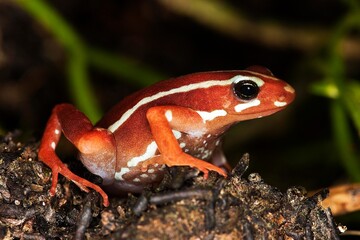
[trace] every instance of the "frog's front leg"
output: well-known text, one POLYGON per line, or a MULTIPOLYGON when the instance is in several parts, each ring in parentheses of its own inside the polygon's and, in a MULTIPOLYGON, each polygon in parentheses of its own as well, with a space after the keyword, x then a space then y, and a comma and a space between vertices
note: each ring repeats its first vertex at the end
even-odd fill
POLYGON ((149 109, 146 114, 151 130, 154 139, 158 147, 160 153, 159 157, 144 162, 143 167, 144 168, 151 164, 165 164, 168 166, 188 166, 196 168, 203 172, 206 179, 208 175, 208 171, 214 171, 224 176, 227 176, 224 170, 214 165, 202 160, 196 158, 182 151, 176 138, 174 135, 173 130, 175 130, 179 133, 183 132, 197 135, 206 133, 206 127, 200 115, 195 111, 188 108, 176 106, 157 106, 149 109))
POLYGON ((52 114, 47 124, 39 149, 39 159, 52 169, 52 183, 50 193, 53 197, 55 193, 59 173, 71 180, 83 190, 88 192, 89 187, 100 193, 103 198, 103 205, 108 206, 109 204, 107 194, 97 185, 90 182, 78 176, 69 170, 67 166, 59 159, 55 152, 56 147, 62 131, 71 143, 75 145, 83 157, 84 164, 94 173, 99 175, 104 178, 110 174, 115 170, 115 160, 116 154, 115 141, 113 135, 106 129, 98 128, 94 128, 89 119, 72 105, 68 104, 61 104, 54 107, 52 114), (93 169, 99 169, 99 172, 93 169))

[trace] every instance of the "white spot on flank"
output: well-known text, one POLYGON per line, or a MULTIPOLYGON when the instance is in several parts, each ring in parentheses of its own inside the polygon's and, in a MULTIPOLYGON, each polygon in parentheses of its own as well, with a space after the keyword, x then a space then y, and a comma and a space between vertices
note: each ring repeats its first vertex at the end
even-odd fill
POLYGON ((167 110, 165 113, 165 117, 167 118, 168 122, 171 122, 172 120, 172 111, 171 110, 167 110))
POLYGON ((224 110, 215 110, 211 112, 200 111, 196 111, 200 116, 203 120, 204 124, 206 121, 210 121, 216 118, 216 117, 225 116, 227 115, 227 112, 224 110))
POLYGON ((292 93, 296 92, 295 91, 294 88, 293 88, 289 85, 287 85, 284 87, 285 91, 292 93))
POLYGON ((61 132, 57 129, 55 129, 54 133, 57 135, 61 132))
POLYGON ((123 177, 123 175, 129 172, 131 170, 128 168, 121 168, 120 171, 115 173, 115 179, 118 180, 124 180, 123 177))
POLYGON ((288 104, 286 103, 288 102, 285 102, 275 101, 274 104, 276 107, 282 107, 288 104))
POLYGON ((254 100, 249 102, 237 104, 234 109, 235 109, 236 112, 240 112, 246 109, 256 106, 260 105, 260 100, 256 99, 254 100))
POLYGON ((115 132, 123 123, 129 119, 132 114, 142 106, 163 97, 178 93, 188 92, 196 90, 201 89, 209 88, 215 86, 222 86, 231 85, 235 81, 239 81, 247 79, 253 80, 259 84, 258 81, 262 79, 256 77, 250 76, 237 75, 232 78, 228 80, 212 80, 200 82, 178 87, 179 88, 173 88, 166 91, 156 93, 156 94, 146 97, 142 99, 138 102, 131 108, 126 111, 115 123, 108 127, 111 132, 115 132))
POLYGON ((160 164, 156 163, 155 162, 154 167, 158 167, 159 165, 160 164))
POLYGON ((142 181, 138 178, 135 178, 134 177, 133 182, 139 182, 142 181))
POLYGON ((180 148, 183 148, 187 145, 183 142, 179 144, 180 148))
POLYGON ((211 134, 209 134, 208 133, 207 138, 210 138, 211 136, 211 134))
POLYGON ((212 151, 208 150, 207 150, 203 153, 202 158, 204 159, 208 158, 212 153, 212 151))
POLYGON ((51 142, 51 148, 55 150, 56 146, 56 143, 55 142, 51 142))
POLYGON ((150 173, 154 173, 156 171, 153 169, 148 169, 147 172, 150 173))
POLYGON ((173 133, 176 139, 179 139, 181 136, 182 135, 181 132, 180 132, 176 130, 172 130, 173 133))
POLYGON ((152 141, 147 147, 147 148, 144 154, 140 156, 136 157, 133 158, 128 161, 127 164, 128 167, 134 167, 138 165, 139 163, 144 161, 154 156, 158 147, 155 141, 152 141))
POLYGON ((189 134, 192 138, 202 138, 204 133, 206 132, 199 130, 195 131, 194 129, 194 131, 190 131, 189 134))
POLYGON ((148 174, 141 174, 140 177, 144 178, 148 178, 148 174))

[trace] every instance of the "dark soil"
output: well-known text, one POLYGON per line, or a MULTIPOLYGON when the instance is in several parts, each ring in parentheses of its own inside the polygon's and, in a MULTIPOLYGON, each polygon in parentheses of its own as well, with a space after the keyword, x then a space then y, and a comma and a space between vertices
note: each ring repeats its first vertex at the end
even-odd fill
POLYGON ((76 185, 61 176, 58 186, 56 196, 51 198, 48 193, 51 182, 51 171, 37 159, 37 142, 23 144, 15 140, 14 133, 1 138, 0 151, 0 239, 7 239, 339 239, 338 234, 341 227, 336 224, 329 209, 324 209, 320 203, 327 196, 327 191, 323 190, 311 197, 307 197, 303 188, 291 187, 284 193, 269 185, 256 173, 249 174, 247 178, 243 176, 249 164, 249 157, 246 153, 227 179, 223 178, 214 173, 205 181, 201 176, 178 178, 192 172, 185 168, 172 169, 158 188, 145 191, 140 197, 130 194, 123 198, 110 198, 110 207, 103 208, 99 195, 95 192, 87 193, 81 191, 76 185), (174 179, 174 172, 178 173, 174 179))

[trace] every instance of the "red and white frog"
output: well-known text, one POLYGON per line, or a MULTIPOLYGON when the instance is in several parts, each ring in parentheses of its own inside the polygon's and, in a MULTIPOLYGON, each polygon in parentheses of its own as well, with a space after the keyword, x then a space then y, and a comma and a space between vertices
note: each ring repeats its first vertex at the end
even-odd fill
POLYGON ((60 104, 54 107, 43 136, 39 151, 39 159, 49 166, 52 170, 52 185, 50 191, 51 196, 55 194, 59 173, 76 183, 80 188, 86 191, 91 188, 102 194, 104 206, 109 206, 107 194, 97 185, 72 173, 62 161, 56 156, 55 149, 62 132, 71 143, 79 150, 81 161, 89 171, 103 178, 103 189, 126 192, 141 192, 144 187, 157 183, 163 178, 165 166, 189 166, 200 170, 206 179, 209 171, 214 171, 226 177, 226 172, 221 168, 210 163, 220 159, 224 159, 220 146, 221 137, 228 128, 237 122, 267 116, 285 108, 294 99, 295 91, 289 84, 274 77, 268 69, 258 66, 254 66, 244 70, 205 72, 191 74, 157 83, 147 88, 141 90, 124 99, 110 110, 94 127, 87 117, 72 105, 68 104, 60 104))

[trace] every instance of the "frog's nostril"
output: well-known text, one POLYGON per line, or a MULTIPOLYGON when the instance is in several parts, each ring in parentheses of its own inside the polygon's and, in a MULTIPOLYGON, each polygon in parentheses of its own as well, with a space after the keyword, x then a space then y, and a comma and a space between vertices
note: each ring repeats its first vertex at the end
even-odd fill
POLYGON ((281 95, 278 99, 278 101, 284 101, 286 97, 283 95, 281 95))

